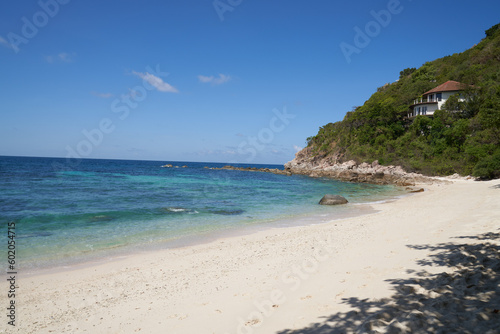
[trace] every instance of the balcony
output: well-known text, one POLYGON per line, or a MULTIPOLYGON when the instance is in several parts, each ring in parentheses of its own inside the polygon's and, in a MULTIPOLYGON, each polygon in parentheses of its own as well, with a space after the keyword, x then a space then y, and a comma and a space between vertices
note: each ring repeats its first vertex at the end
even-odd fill
POLYGON ((421 97, 416 99, 415 98, 413 105, 421 104, 426 103, 437 103, 442 100, 441 99, 441 98, 432 97, 434 98, 428 97, 421 97))

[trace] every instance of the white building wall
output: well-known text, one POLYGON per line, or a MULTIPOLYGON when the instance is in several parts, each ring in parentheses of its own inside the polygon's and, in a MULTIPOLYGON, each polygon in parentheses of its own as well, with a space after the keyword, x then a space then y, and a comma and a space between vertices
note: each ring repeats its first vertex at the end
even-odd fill
MULTIPOLYGON (((440 101, 438 101, 438 109, 441 109, 442 106, 446 101, 449 97, 457 93, 457 91, 450 91, 448 92, 443 92, 442 95, 442 100, 440 101)), ((464 99, 460 99, 460 101, 464 101, 464 99)))
POLYGON ((413 111, 411 116, 423 115, 431 115, 437 110, 437 104, 433 103, 431 104, 421 104, 413 107, 413 111), (426 107, 427 109, 425 113, 425 114, 423 112, 423 108, 426 107), (420 114, 419 111, 419 107, 420 109, 420 114))
POLYGON ((438 109, 438 105, 436 104, 432 104, 428 106, 427 115, 431 115, 438 109))

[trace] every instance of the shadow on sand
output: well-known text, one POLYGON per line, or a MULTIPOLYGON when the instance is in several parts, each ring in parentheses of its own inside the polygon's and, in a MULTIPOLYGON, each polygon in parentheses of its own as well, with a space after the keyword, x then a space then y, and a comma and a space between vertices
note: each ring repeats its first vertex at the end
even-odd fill
POLYGON ((431 274, 424 270, 408 272, 414 277, 407 279, 388 279, 396 291, 391 298, 376 300, 359 299, 354 297, 343 299, 343 303, 350 305, 354 311, 326 316, 322 322, 312 324, 305 328, 294 330, 289 329, 278 332, 278 334, 372 333, 500 333, 500 245, 492 240, 500 239, 500 233, 488 233, 483 235, 458 237, 461 239, 475 239, 476 241, 464 244, 446 243, 434 245, 407 246, 414 249, 427 250, 432 252, 428 258, 418 261, 420 266, 448 266, 447 273, 431 274))

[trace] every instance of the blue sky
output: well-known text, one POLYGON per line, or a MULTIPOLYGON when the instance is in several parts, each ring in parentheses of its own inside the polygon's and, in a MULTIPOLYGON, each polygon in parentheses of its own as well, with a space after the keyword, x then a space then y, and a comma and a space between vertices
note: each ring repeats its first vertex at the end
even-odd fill
POLYGON ((497 0, 472 2, 412 0, 369 1, 227 0, 184 1, 129 0, 111 1, 52 0, 30 1, 2 2, 0 13, 0 155, 133 159, 172 161, 239 162, 282 164, 292 159, 297 149, 304 147, 306 138, 317 133, 318 127, 340 120, 353 106, 362 104, 380 86, 398 79, 401 70, 470 48, 484 37, 484 31, 499 22, 500 4, 497 0))

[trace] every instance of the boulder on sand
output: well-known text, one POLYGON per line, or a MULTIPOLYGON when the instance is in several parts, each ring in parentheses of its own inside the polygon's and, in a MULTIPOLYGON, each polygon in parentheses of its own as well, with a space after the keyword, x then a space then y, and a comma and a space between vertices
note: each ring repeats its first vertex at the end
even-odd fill
POLYGON ((323 197, 319 202, 319 204, 324 205, 335 205, 344 204, 348 203, 348 200, 343 197, 344 196, 327 194, 323 196, 323 197))

